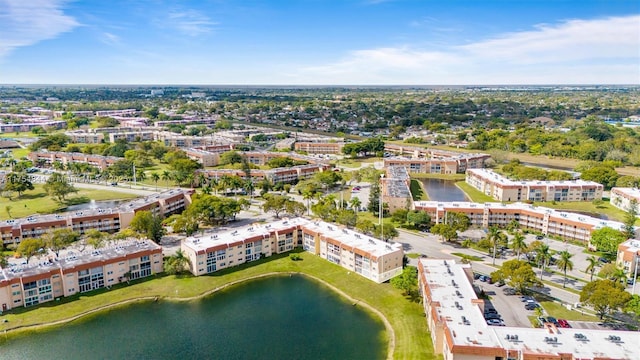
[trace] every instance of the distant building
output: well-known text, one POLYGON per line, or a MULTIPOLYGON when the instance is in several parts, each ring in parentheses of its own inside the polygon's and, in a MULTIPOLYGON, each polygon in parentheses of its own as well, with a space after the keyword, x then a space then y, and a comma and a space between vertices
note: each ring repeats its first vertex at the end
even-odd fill
POLYGON ((640 189, 636 188, 631 188, 613 187, 610 192, 610 203, 614 206, 620 209, 625 211, 629 211, 631 207, 631 204, 635 202, 636 206, 636 211, 640 211, 640 189))
POLYGON ((216 234, 189 238, 182 241, 181 248, 190 261, 190 271, 197 276, 209 274, 220 270, 274 255, 290 251, 297 247, 301 247, 305 250, 378 283, 386 281, 402 272, 404 254, 401 244, 384 242, 339 226, 319 221, 313 221, 302 218, 285 219, 267 224, 251 225, 216 234))
POLYGON ((413 209, 426 211, 431 217, 433 223, 443 223, 448 212, 462 213, 468 216, 472 226, 486 229, 492 226, 505 227, 513 221, 518 222, 521 228, 540 232, 546 235, 557 236, 565 239, 578 241, 588 246, 592 231, 605 227, 609 227, 618 230, 624 229, 623 223, 608 220, 604 220, 580 214, 560 211, 553 209, 521 203, 483 203, 461 202, 414 201, 413 209))
POLYGON ((389 211, 392 213, 400 209, 407 209, 411 208, 412 202, 412 195, 410 189, 410 182, 411 180, 405 168, 401 166, 390 166, 386 168, 386 176, 381 179, 382 185, 381 189, 382 195, 382 202, 387 204, 389 211))
POLYGON ((484 194, 490 196, 499 201, 505 201, 509 202, 516 201, 590 201, 602 199, 603 189, 603 185, 592 181, 576 180, 556 181, 518 181, 509 179, 491 170, 485 169, 468 169, 466 172, 466 183, 470 185, 484 194))

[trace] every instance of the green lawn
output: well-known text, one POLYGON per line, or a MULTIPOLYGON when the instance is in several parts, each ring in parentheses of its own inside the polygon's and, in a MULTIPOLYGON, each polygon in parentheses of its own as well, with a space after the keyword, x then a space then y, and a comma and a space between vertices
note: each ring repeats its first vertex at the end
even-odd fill
POLYGON ((468 184, 464 181, 456 182, 456 186, 460 188, 471 200, 473 202, 483 203, 488 202, 496 202, 498 201, 489 196, 479 191, 468 184))
POLYGON ((357 160, 345 158, 346 159, 338 160, 335 163, 336 165, 348 168, 358 168, 361 166, 361 162, 357 161, 357 160))
POLYGON ((451 254, 467 260, 472 261, 483 261, 484 259, 480 257, 472 255, 470 255, 462 253, 455 252, 451 254))
POLYGON ((595 322, 600 321, 598 317, 586 313, 582 314, 580 310, 570 310, 563 306, 563 305, 556 302, 548 301, 540 301, 540 303, 547 313, 551 316, 561 319, 565 319, 571 321, 591 321, 595 322))
POLYGON ((406 255, 407 257, 412 259, 416 259, 420 257, 420 254, 416 253, 407 253, 406 255))
POLYGON ((17 148, 15 149, 11 149, 12 153, 12 157, 17 160, 19 160, 25 157, 31 152, 29 149, 17 148))
MULTIPOLYGON (((46 194, 41 184, 36 184, 35 190, 24 193, 19 199, 16 193, 11 200, 0 196, 0 219, 17 218, 23 217, 39 213, 50 213, 55 212, 65 207, 54 200, 46 194), (10 211, 11 217, 7 212, 7 206, 11 207, 10 211)), ((80 189, 77 193, 71 195, 69 199, 71 203, 76 203, 87 202, 92 199, 97 201, 104 200, 129 199, 137 197, 136 195, 120 192, 103 190, 85 189, 80 189)))
POLYGON ((427 329, 422 305, 409 300, 389 284, 377 284, 306 252, 300 252, 301 261, 291 261, 287 254, 257 261, 250 264, 218 272, 210 276, 192 277, 165 276, 121 287, 116 286, 110 290, 102 289, 70 299, 50 303, 34 308, 13 311, 2 316, 9 322, 0 323, 0 331, 66 319, 108 305, 138 298, 158 297, 162 301, 184 299, 209 293, 230 283, 244 280, 267 273, 283 273, 298 272, 315 277, 335 287, 356 300, 356 304, 365 303, 380 311, 389 321, 395 333, 395 359, 436 359, 427 329))
POLYGON ((38 135, 33 133, 29 131, 30 132, 16 132, 2 133, 0 134, 0 138, 17 138, 34 137, 38 137, 38 135))
POLYGON ((410 186, 410 190, 414 201, 427 200, 429 200, 428 195, 425 190, 422 183, 418 180, 414 179, 411 179, 410 186))

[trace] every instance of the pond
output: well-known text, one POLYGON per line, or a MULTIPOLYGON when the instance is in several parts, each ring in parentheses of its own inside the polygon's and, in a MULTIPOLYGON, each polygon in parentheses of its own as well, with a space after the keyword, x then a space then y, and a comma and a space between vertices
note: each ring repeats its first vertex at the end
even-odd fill
POLYGON ((68 206, 64 211, 77 211, 91 209, 106 209, 115 207, 124 201, 122 200, 112 200, 100 201, 96 202, 95 200, 91 200, 90 202, 68 206))
POLYGON ((171 358, 194 359, 385 359, 387 350, 386 331, 381 321, 359 307, 355 306, 320 284, 300 276, 277 276, 249 282, 199 300, 181 303, 165 302, 137 304, 109 311, 53 329, 18 337, 0 345, 3 360, 24 359, 167 359, 171 358))
POLYGON ((420 179, 430 200, 435 201, 449 202, 454 201, 468 201, 465 193, 455 185, 455 181, 439 179, 433 179, 430 178, 426 179, 420 179))

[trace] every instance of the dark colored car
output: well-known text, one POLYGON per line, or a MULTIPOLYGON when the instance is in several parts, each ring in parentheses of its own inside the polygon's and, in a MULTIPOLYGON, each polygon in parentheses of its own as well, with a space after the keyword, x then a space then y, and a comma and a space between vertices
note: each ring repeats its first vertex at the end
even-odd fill
POLYGON ((525 309, 528 310, 535 310, 537 308, 541 307, 540 304, 536 303, 528 303, 525 305, 525 309))
POLYGON ((558 322, 556 318, 550 316, 546 318, 547 322, 553 323, 553 324, 557 326, 558 324, 558 322))
POLYGON ((608 263, 610 262, 607 258, 601 257, 600 256, 599 261, 602 263, 608 263))

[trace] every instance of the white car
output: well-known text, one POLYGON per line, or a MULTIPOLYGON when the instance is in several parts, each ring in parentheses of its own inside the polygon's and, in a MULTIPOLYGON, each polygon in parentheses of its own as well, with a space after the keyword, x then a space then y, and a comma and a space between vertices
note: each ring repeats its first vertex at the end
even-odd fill
POLYGON ((502 320, 498 319, 488 319, 490 320, 486 320, 486 321, 488 325, 497 326, 505 326, 504 322, 502 320))

